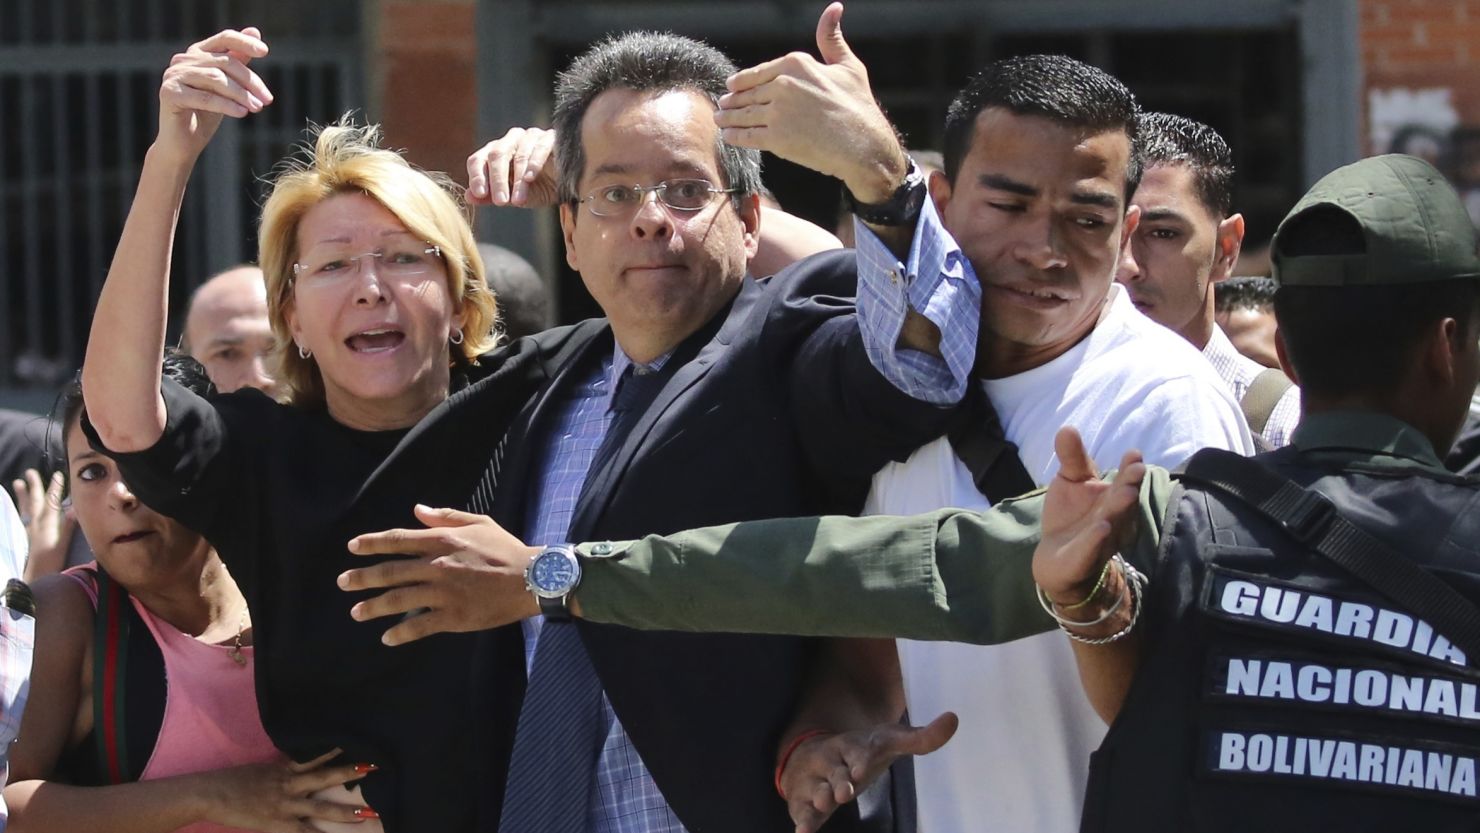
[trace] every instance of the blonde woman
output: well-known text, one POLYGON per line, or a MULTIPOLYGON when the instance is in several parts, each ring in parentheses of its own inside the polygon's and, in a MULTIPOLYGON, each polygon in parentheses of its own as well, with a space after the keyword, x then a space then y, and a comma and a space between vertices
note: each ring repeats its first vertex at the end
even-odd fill
MULTIPOLYGON (((223 117, 243 118, 271 104, 271 92, 249 66, 269 51, 256 28, 222 32, 177 55, 162 80, 160 131, 146 158, 136 196, 95 314, 82 377, 92 440, 114 458, 133 490, 146 504, 204 534, 219 552, 249 602, 259 651, 256 682, 263 723, 275 744, 300 763, 341 747, 347 760, 377 765, 353 795, 378 812, 387 831, 472 830, 470 721, 477 713, 468 701, 469 635, 453 635, 391 650, 380 643, 383 626, 350 619, 352 598, 335 588, 337 575, 365 561, 348 553, 345 542, 360 532, 413 524, 413 505, 458 506, 474 490, 501 432, 500 396, 448 402, 437 432, 419 432, 412 427, 471 378, 496 370, 477 356, 493 347, 495 311, 465 212, 447 178, 422 172, 377 145, 376 130, 342 125, 322 129, 305 155, 282 166, 264 208, 258 236, 284 402, 250 390, 205 399, 159 379, 172 236, 189 173, 223 117)), ((508 349, 498 355, 515 406, 523 353, 508 349)))

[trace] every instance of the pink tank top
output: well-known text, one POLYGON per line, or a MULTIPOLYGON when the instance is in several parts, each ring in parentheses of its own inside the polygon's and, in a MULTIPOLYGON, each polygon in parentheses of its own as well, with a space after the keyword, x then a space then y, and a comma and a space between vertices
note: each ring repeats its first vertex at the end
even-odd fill
MULTIPOLYGON (((260 719, 253 680, 255 652, 249 645, 241 650, 247 661, 242 666, 230 657, 231 647, 202 643, 158 618, 134 598, 129 598, 163 653, 167 694, 161 727, 151 756, 140 777, 141 781, 249 764, 287 760, 269 739, 260 719)), ((179 829, 174 833, 250 833, 203 821, 179 829)), ((88 578, 69 572, 87 590, 96 608, 96 586, 88 578)))

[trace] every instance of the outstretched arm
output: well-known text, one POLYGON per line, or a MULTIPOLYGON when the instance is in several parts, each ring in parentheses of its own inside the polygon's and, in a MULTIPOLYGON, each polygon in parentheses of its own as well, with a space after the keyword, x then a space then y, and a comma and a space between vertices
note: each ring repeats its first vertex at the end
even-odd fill
MULTIPOLYGON (((594 542, 576 546, 585 574, 573 597, 575 614, 596 621, 646 629, 823 636, 889 637, 994 644, 1053 629, 1054 623, 1034 599, 1033 553, 1041 538, 1046 495, 1039 492, 1000 503, 985 513, 950 508, 919 516, 790 518, 739 523, 623 542, 594 542)), ((357 536, 348 547, 359 556, 410 555, 344 573, 338 583, 346 592, 385 591, 353 604, 352 615, 360 621, 412 614, 389 629, 385 641, 396 645, 436 633, 494 628, 536 614, 539 609, 524 584, 524 569, 539 548, 527 546, 486 517, 453 510, 416 507, 425 529, 397 529, 357 536)), ((1056 490, 1087 507, 1110 497, 1130 495, 1137 534, 1121 551, 1134 563, 1149 564, 1154 557, 1170 485, 1166 470, 1135 465, 1118 473, 1113 481, 1066 481, 1056 490)), ((1071 597, 1076 578, 1057 585, 1040 576, 1040 584, 1071 597)))
POLYGON ((106 447, 118 452, 138 451, 152 446, 165 430, 166 412, 160 392, 159 368, 164 348, 172 243, 186 185, 196 161, 226 115, 239 119, 266 106, 273 98, 268 88, 247 64, 268 53, 257 29, 250 27, 242 31, 226 30, 191 46, 186 52, 175 55, 160 88, 160 125, 155 142, 147 151, 137 190, 94 315, 81 379, 89 417, 106 447))
POLYGON ((1141 522, 1135 510, 1146 470, 1138 452, 1127 452, 1113 481, 1102 481, 1076 430, 1063 427, 1055 438, 1055 450, 1062 466, 1047 490, 1043 514, 1043 536, 1033 556, 1033 578, 1064 621, 1090 623, 1083 625, 1064 624, 1066 632, 1081 639, 1071 640, 1084 688, 1093 706, 1103 719, 1111 723, 1120 710, 1140 661, 1143 630, 1134 628, 1142 601, 1131 589, 1131 578, 1124 570, 1124 561, 1110 562, 1114 553, 1127 551, 1141 522), (1113 641, 1092 644, 1082 640, 1104 640, 1118 635, 1113 641))

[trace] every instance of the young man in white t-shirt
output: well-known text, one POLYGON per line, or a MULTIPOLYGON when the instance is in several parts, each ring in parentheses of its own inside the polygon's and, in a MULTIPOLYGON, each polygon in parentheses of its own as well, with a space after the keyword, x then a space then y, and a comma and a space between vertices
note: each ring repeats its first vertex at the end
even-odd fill
MULTIPOLYGON (((1113 279, 1117 261, 1139 218, 1127 204, 1140 172, 1134 148, 1137 104, 1122 84, 1095 68, 1058 56, 1026 56, 992 64, 969 83, 949 109, 945 145, 946 171, 930 181, 934 206, 922 212, 908 257, 892 265, 910 277, 959 270, 981 286, 982 312, 974 370, 1033 481, 1046 483, 1058 468, 1052 437, 1064 424, 1078 427, 1098 466, 1113 468, 1126 448, 1140 448, 1148 462, 1172 467, 1207 445, 1252 454, 1252 442, 1238 406, 1210 366, 1189 343, 1138 313, 1113 279)), ((911 716, 927 720, 948 709, 959 713, 960 729, 943 749, 915 761, 920 828, 928 833, 975 833, 992 830, 1067 833, 1078 828, 1089 757, 1107 729, 1082 693, 1070 647, 1057 633, 1048 633, 1000 646, 900 642, 897 649, 911 716)), ((877 473, 868 507, 874 513, 905 514, 952 506, 988 506, 948 439, 941 438, 877 473)), ((811 811, 802 807, 799 829, 813 830, 834 804, 826 779, 798 774, 827 772, 861 736, 880 727, 804 738, 791 752, 781 779, 788 794, 816 795, 811 811)), ((872 232, 859 223, 860 271, 877 263, 872 232)), ((836 730, 838 720, 822 717, 817 725, 836 730)))

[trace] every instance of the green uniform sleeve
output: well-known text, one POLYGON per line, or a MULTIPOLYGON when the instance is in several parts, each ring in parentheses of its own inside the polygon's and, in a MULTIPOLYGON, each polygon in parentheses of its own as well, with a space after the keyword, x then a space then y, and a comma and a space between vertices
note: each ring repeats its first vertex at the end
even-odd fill
MULTIPOLYGON (((911 517, 817 517, 745 522, 626 542, 586 543, 576 549, 584 558, 585 575, 577 594, 583 617, 594 621, 647 629, 856 637, 885 637, 992 644, 1020 638, 1056 627, 1035 599, 1030 560, 1038 542, 1043 499, 1041 492, 1000 503, 987 512, 947 509, 911 517)), ((1141 492, 1137 538, 1127 558, 1144 570, 1153 562, 1171 487, 1165 470, 1150 467, 1141 492)))

